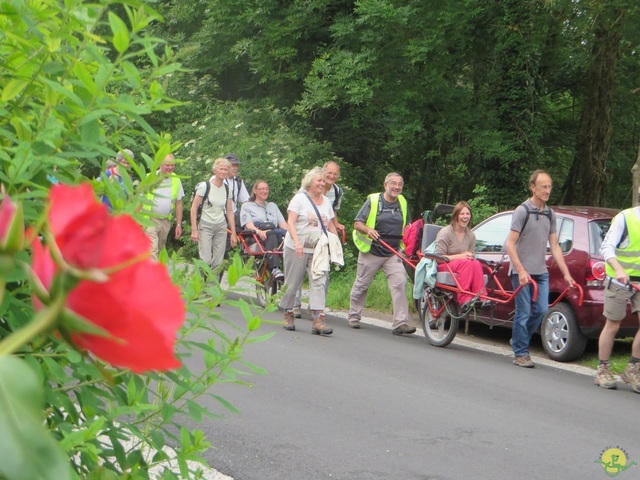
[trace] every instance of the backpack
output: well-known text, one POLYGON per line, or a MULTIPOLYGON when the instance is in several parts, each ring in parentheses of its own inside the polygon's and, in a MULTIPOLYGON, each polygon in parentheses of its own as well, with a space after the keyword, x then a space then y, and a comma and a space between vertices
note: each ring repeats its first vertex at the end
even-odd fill
POLYGON ((424 221, 422 217, 409 225, 405 230, 402 241, 405 245, 404 252, 406 256, 410 258, 413 257, 421 246, 424 227, 424 221))
POLYGON ((333 207, 334 211, 336 208, 340 203, 341 198, 343 194, 344 193, 342 188, 334 183, 333 186, 335 196, 332 207, 333 207))
MULTIPOLYGON (((209 195, 211 186, 210 180, 205 182, 205 192, 202 203, 197 207, 196 218, 196 224, 199 224, 201 217, 205 201, 207 202, 208 206, 211 206, 211 203, 209 199, 209 195)), ((197 184, 191 196, 191 204, 195 197, 196 192, 197 188, 202 183, 197 184)), ((229 188, 227 184, 223 182, 225 189, 226 198, 228 198, 229 192, 229 188)), ((225 218, 226 216, 226 210, 225 212, 225 218)))
POLYGON ((550 223, 552 220, 553 212, 550 208, 546 211, 532 211, 526 203, 522 203, 521 205, 527 213, 527 215, 520 231, 520 235, 521 235, 528 222, 530 215, 535 214, 544 216, 548 218, 550 223))

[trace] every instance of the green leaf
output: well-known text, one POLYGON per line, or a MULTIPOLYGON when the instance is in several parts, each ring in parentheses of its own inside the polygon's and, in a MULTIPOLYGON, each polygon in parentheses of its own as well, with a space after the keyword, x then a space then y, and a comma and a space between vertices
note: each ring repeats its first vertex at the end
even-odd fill
POLYGON ((67 358, 67 359, 71 364, 78 363, 82 361, 82 356, 78 351, 71 349, 66 352, 67 358))
POLYGON ((43 414, 42 410, 44 399, 43 390, 37 376, 25 362, 12 356, 0 357, 0 433, 0 476, 14 480, 28 480, 39 479, 62 480, 71 479, 71 472, 68 465, 68 460, 53 438, 43 424, 43 414))
POLYGON ((8 82, 4 89, 2 93, 2 101, 7 102, 15 98, 29 83, 29 81, 24 79, 14 78, 8 82))
POLYGON ((87 476, 87 480, 117 480, 120 478, 116 472, 112 471, 101 466, 92 470, 92 472, 87 476))
POLYGON ((114 46, 119 53, 124 53, 128 48, 130 44, 130 38, 128 29, 126 25, 118 16, 111 12, 109 12, 109 21, 113 35, 113 42, 114 46))
POLYGON ((93 120, 83 124, 80 128, 83 144, 94 144, 99 142, 100 136, 100 124, 97 120, 93 120))
POLYGON ((93 79, 91 74, 88 69, 84 64, 80 62, 76 62, 73 69, 75 75, 83 84, 92 95, 96 95, 98 92, 96 85, 93 79))

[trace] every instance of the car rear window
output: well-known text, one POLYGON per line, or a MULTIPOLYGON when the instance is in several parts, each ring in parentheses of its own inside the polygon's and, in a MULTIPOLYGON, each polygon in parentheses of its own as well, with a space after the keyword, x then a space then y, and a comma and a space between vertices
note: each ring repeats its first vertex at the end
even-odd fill
POLYGON ((590 254, 598 254, 603 241, 609 229, 611 223, 611 219, 605 219, 603 220, 599 220, 593 221, 589 223, 589 242, 590 254))

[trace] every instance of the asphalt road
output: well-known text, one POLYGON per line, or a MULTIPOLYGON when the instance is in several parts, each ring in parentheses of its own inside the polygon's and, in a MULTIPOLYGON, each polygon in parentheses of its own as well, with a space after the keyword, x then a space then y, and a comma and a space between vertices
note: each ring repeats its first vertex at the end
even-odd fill
MULTIPOLYGON (((384 327, 366 325, 360 330, 349 330, 344 319, 328 318, 335 334, 327 338, 310 334, 311 321, 298 319, 296 332, 287 332, 277 325, 264 325, 259 333, 277 332, 268 342, 252 344, 245 349, 244 359, 268 370, 268 375, 249 377, 252 386, 218 384, 214 393, 227 399, 242 412, 237 415, 224 410, 212 400, 208 407, 223 417, 199 424, 215 447, 206 454, 210 465, 236 480, 299 479, 412 479, 430 480, 459 479, 608 479, 599 461, 603 451, 613 446, 624 450, 629 462, 640 462, 639 396, 622 384, 616 392, 594 387, 592 377, 543 364, 534 369, 517 368, 499 349, 490 352, 455 343, 444 349, 430 346, 419 334, 400 338, 384 327)), ((640 478, 640 464, 618 474, 620 480, 640 478)), ((231 319, 237 315, 232 307, 221 307, 220 313, 231 319)), ((267 317, 280 319, 280 312, 267 317)))

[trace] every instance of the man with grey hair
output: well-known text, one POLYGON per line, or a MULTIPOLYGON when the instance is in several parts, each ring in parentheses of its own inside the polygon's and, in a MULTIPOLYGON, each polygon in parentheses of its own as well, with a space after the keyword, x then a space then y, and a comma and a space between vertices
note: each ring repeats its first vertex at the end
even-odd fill
POLYGON ((241 162, 235 153, 231 153, 223 157, 231 163, 231 168, 228 179, 227 177, 224 183, 228 185, 231 195, 234 214, 236 218, 236 225, 239 225, 239 204, 249 201, 250 196, 243 180, 238 175, 239 166, 241 162))
POLYGON ((151 224, 144 229, 150 240, 151 246, 150 250, 152 258, 156 260, 166 244, 171 225, 175 217, 175 239, 181 238, 182 230, 183 204, 184 190, 180 179, 175 173, 176 160, 173 154, 168 154, 162 161, 156 174, 160 182, 153 192, 148 193, 146 197, 147 201, 142 208, 148 213, 151 224))
POLYGON ((351 328, 359 329, 362 311, 365 305, 368 291, 376 273, 381 269, 385 272, 393 304, 393 317, 392 333, 396 335, 413 334, 417 328, 408 325, 409 311, 406 291, 407 279, 402 260, 378 242, 381 238, 392 248, 399 249, 405 226, 409 223, 406 199, 401 195, 404 183, 401 174, 393 172, 387 175, 384 182, 384 192, 370 194, 355 218, 353 236, 353 240, 359 251, 356 279, 351 291, 348 323, 351 328))

